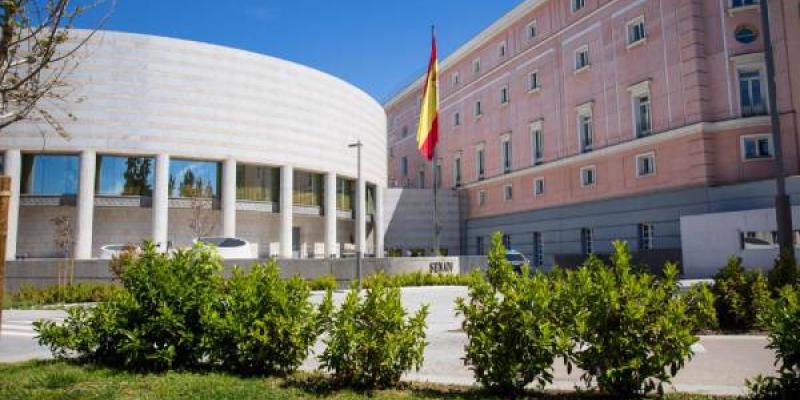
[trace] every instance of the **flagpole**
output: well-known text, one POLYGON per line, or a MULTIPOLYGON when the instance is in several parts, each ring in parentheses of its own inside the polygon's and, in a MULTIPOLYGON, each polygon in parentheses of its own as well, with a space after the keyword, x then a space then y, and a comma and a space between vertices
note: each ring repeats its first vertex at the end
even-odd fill
MULTIPOLYGON (((439 243, 440 228, 438 210, 438 200, 437 196, 438 186, 442 178, 439 174, 437 166, 438 162, 437 160, 436 147, 438 140, 434 143, 433 150, 432 164, 433 178, 433 222, 434 226, 433 233, 433 250, 434 256, 440 256, 440 241, 439 243)), ((431 29, 432 38, 435 42, 435 26, 432 24, 431 29)), ((436 92, 438 95, 438 73, 434 83, 436 86, 436 92)))

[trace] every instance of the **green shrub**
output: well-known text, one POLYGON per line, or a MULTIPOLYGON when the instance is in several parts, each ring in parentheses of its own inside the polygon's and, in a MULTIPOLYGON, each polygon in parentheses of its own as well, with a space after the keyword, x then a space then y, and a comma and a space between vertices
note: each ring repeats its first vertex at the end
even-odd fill
POLYGON ((387 286, 383 279, 375 278, 370 288, 365 290, 362 297, 356 289, 351 289, 340 308, 333 313, 328 330, 328 337, 324 339, 326 348, 319 358, 321 368, 333 372, 337 382, 361 387, 380 388, 396 386, 403 373, 413 368, 420 369, 424 358, 426 319, 429 307, 425 305, 413 316, 407 318, 407 313, 401 302, 401 293, 399 288, 387 286))
POLYGON ((233 371, 248 374, 285 374, 294 371, 306 358, 310 349, 323 329, 323 322, 329 318, 332 303, 330 290, 320 306, 314 306, 310 300, 311 290, 307 282, 298 276, 288 280, 282 279, 276 262, 272 260, 265 265, 255 265, 247 275, 236 268, 231 279, 226 284, 225 293, 213 312, 207 315, 205 323, 208 327, 210 337, 207 343, 209 360, 233 371))
POLYGON ((466 347, 465 364, 470 366, 478 382, 490 390, 507 394, 521 392, 529 383, 536 381, 541 388, 553 379, 552 366, 556 357, 565 351, 571 343, 556 314, 559 310, 556 306, 562 294, 563 286, 560 281, 551 279, 539 272, 529 277, 526 268, 520 276, 514 273, 505 256, 501 234, 495 234, 489 256, 489 275, 492 281, 485 281, 476 270, 469 291, 469 302, 461 298, 457 299, 457 311, 464 316, 463 328, 469 338, 466 347))
POLYGON ((78 283, 67 285, 57 285, 44 288, 39 288, 29 285, 25 285, 8 295, 6 301, 6 305, 13 308, 32 307, 45 305, 68 304, 106 301, 122 289, 121 287, 105 283, 78 283))
POLYGON ((768 273, 769 288, 776 294, 786 285, 793 285, 800 284, 800 269, 797 264, 793 254, 788 251, 782 250, 776 260, 772 269, 768 273))
POLYGON ((800 289, 796 286, 785 286, 780 292, 778 299, 762 314, 763 325, 769 329, 769 343, 768 347, 776 352, 776 364, 779 368, 777 377, 768 377, 758 376, 753 382, 746 382, 751 391, 751 397, 758 399, 793 399, 800 398, 800 289))
POLYGON ((434 286, 466 286, 470 284, 473 278, 473 275, 438 274, 418 271, 414 272, 388 276, 381 274, 370 275, 363 280, 363 288, 369 288, 377 278, 382 284, 394 287, 411 287, 434 286))
POLYGON ((719 270, 714 276, 714 284, 712 290, 716 299, 715 303, 719 327, 724 330, 749 330, 759 328, 757 317, 759 313, 769 301, 770 295, 767 282, 762 274, 758 271, 752 270, 746 271, 742 265, 742 260, 737 257, 730 257, 726 266, 719 270))
MULTIPOLYGON (((574 364, 585 371, 582 378, 589 385, 595 380, 601 390, 616 397, 628 397, 656 390, 663 393, 663 384, 667 383, 693 354, 691 346, 699 340, 693 333, 702 319, 690 314, 687 298, 680 296, 676 278, 678 270, 674 264, 667 264, 663 271, 665 277, 658 279, 653 275, 633 273, 630 263, 631 257, 626 244, 618 241, 614 243, 615 250, 609 267, 594 256, 578 270, 559 274, 567 286, 559 312, 573 321, 569 326, 574 343, 568 353, 568 370, 574 364)), ((692 307, 708 310, 712 304, 696 304, 692 307)), ((694 299, 709 298, 707 294, 694 299)))
POLYGON ((49 346, 55 355, 62 356, 75 352, 78 356, 101 364, 140 370, 162 370, 172 368, 189 368, 198 366, 206 355, 203 345, 206 338, 205 314, 209 312, 219 303, 222 281, 220 274, 222 265, 219 257, 209 248, 198 246, 190 250, 176 252, 171 255, 158 253, 153 243, 146 243, 140 256, 124 267, 121 279, 125 289, 108 301, 88 310, 71 310, 63 326, 50 322, 40 322, 35 324, 40 344, 49 346))
POLYGON ((308 283, 311 289, 311 290, 318 291, 336 290, 338 286, 336 277, 332 275, 325 275, 309 280, 308 283))

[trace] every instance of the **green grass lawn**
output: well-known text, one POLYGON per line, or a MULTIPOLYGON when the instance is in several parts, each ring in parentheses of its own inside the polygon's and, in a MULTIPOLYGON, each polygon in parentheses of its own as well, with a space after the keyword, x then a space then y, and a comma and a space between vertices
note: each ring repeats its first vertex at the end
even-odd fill
MULTIPOLYGON (((153 399, 163 400, 180 399, 239 400, 262 399, 310 399, 318 398, 352 400, 369 399, 478 399, 493 398, 474 389, 459 387, 413 384, 397 390, 361 392, 331 388, 331 380, 316 375, 300 374, 285 379, 273 378, 245 378, 219 373, 182 373, 174 372, 144 375, 55 361, 34 361, 17 364, 0 364, 0 399, 6 400, 27 399, 153 399)), ((531 394, 529 398, 562 400, 601 399, 597 396, 573 394, 531 394)), ((669 395, 667 399, 680 400, 712 399, 714 397, 686 395, 669 395)))

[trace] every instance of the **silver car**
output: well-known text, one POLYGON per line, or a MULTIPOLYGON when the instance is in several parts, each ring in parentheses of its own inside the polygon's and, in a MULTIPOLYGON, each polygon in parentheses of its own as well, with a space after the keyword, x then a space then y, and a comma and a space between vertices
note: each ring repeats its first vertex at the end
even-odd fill
POLYGON ((515 272, 521 273, 523 265, 530 265, 529 260, 525 256, 525 255, 515 250, 506 250, 506 259, 512 266, 515 272))

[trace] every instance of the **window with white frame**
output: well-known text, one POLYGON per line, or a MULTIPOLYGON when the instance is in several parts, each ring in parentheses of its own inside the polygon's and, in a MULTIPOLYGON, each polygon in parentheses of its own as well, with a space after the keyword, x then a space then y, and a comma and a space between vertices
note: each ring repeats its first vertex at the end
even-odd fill
POLYGON ((474 59, 472 65, 473 73, 475 74, 479 74, 481 71, 481 60, 479 59, 474 59))
POLYGON ((501 145, 500 149, 501 153, 501 159, 503 171, 504 174, 510 173, 512 168, 512 146, 510 138, 510 135, 506 134, 501 137, 501 145))
POLYGON ((627 25, 627 44, 632 45, 640 42, 646 39, 645 23, 644 16, 640 16, 630 21, 627 25))
POLYGON ((762 72, 761 68, 747 67, 738 69, 739 90, 740 98, 740 105, 742 117, 747 117, 761 115, 767 114, 766 92, 762 76, 762 72))
POLYGON ((573 12, 579 11, 585 7, 585 0, 571 0, 571 7, 573 12))
POLYGON ((528 90, 530 91, 534 91, 540 89, 540 86, 539 73, 537 69, 529 74, 528 83, 528 90))
POLYGON ((483 145, 476 147, 476 159, 475 163, 476 171, 476 176, 477 180, 483 180, 485 177, 485 151, 483 145))
POLYGON ((639 250, 650 250, 654 248, 653 241, 653 225, 648 223, 643 223, 638 225, 638 238, 639 250))
POLYGON ((581 228, 581 237, 582 251, 584 255, 590 255, 594 253, 594 244, 593 229, 589 228, 581 228))
POLYGON ((502 87, 500 90, 500 97, 499 95, 500 104, 507 104, 509 101, 509 96, 508 87, 502 87))
POLYGON ((532 236, 532 242, 533 254, 532 261, 535 267, 542 267, 544 255, 543 250, 543 243, 542 236, 541 232, 534 232, 532 236))
POLYGON ((460 187, 462 183, 461 164, 461 153, 459 152, 454 156, 453 163, 453 181, 455 187, 460 187))
POLYGON ((741 143, 742 159, 747 160, 768 159, 773 157, 774 151, 772 140, 772 136, 769 134, 762 134, 758 135, 745 135, 741 137, 741 143))
POLYGON ((486 192, 485 190, 482 190, 478 191, 478 205, 480 206, 484 206, 486 202, 486 192))
POLYGON ((477 117, 481 116, 483 113, 481 101, 476 101, 474 105, 474 115, 477 117))
POLYGON ((596 173, 596 166, 587 166, 589 167, 584 167, 580 169, 580 178, 582 187, 588 187, 596 185, 597 178, 596 173))
POLYGON ((537 25, 536 21, 533 21, 528 24, 526 30, 528 39, 532 39, 536 38, 537 34, 538 34, 537 25))
POLYGON ((649 176, 655 174, 656 168, 655 152, 651 152, 650 153, 640 154, 635 157, 636 169, 636 177, 642 177, 649 176))
POLYGON ((590 62, 589 53, 589 48, 587 44, 575 50, 575 70, 580 71, 590 66, 590 62))
POLYGON ((545 190, 545 182, 544 177, 539 177, 534 180, 534 187, 533 192, 535 197, 537 197, 543 195, 545 190))
POLYGON ((402 176, 407 177, 408 175, 408 160, 406 156, 403 156, 401 159, 401 170, 402 176))
POLYGON ((577 112, 577 128, 579 139, 580 151, 585 153, 591 151, 593 148, 593 130, 592 107, 592 103, 590 102, 582 105, 576 108, 577 112))
POLYGON ((454 87, 460 84, 460 76, 458 72, 455 72, 451 74, 451 85, 454 87))
POLYGON ((542 163, 544 158, 544 149, 542 121, 537 121, 530 125, 531 153, 532 157, 531 161, 532 165, 537 165, 542 163))
POLYGON ((507 47, 506 42, 502 42, 498 45, 497 50, 497 54, 499 58, 503 58, 506 57, 507 53, 507 47))
POLYGON ((646 94, 638 95, 633 98, 634 107, 635 127, 637 137, 642 137, 650 135, 652 133, 651 114, 651 105, 649 92, 646 94))
POLYGON ((504 199, 505 201, 509 201, 513 200, 513 186, 511 185, 505 185, 504 188, 504 199))
POLYGON ((455 112, 453 115, 453 125, 456 126, 460 126, 461 124, 461 119, 460 112, 455 112))

